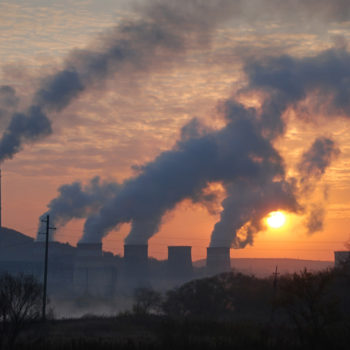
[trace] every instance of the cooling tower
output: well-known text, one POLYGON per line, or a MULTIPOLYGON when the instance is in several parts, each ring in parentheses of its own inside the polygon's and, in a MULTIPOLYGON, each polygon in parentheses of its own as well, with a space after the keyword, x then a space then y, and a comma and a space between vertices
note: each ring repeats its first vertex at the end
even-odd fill
POLYGON ((348 265, 350 265, 350 251, 336 251, 334 252, 335 262, 335 267, 340 267, 345 264, 348 265))
POLYGON ((78 258, 101 257, 102 255, 102 243, 78 243, 77 246, 77 256, 78 258))
POLYGON ((219 274, 217 273, 227 272, 231 270, 230 257, 230 248, 226 247, 208 247, 207 250, 207 273, 210 275, 219 274))
POLYGON ((191 246, 168 246, 168 257, 167 270, 168 278, 171 279, 183 281, 191 279, 193 276, 193 272, 191 252, 191 246))
POLYGON ((101 296, 104 297, 113 295, 116 285, 117 273, 114 261, 104 258, 102 251, 102 243, 78 243, 77 247, 77 251, 74 268, 74 273, 73 280, 75 293, 79 295, 101 296))
POLYGON ((123 277, 124 281, 128 287, 135 288, 139 287, 144 286, 148 283, 148 245, 126 244, 124 247, 123 277))

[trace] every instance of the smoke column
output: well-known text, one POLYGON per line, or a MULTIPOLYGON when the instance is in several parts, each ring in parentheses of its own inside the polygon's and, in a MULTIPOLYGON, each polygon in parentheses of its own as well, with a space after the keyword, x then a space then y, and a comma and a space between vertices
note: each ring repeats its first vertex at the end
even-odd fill
POLYGON ((298 169, 300 174, 300 180, 301 190, 306 193, 311 191, 316 183, 317 183, 325 172, 327 168, 335 158, 339 155, 340 151, 333 140, 325 137, 318 137, 313 143, 309 149, 305 152, 304 152, 298 165, 298 169))
MULTIPOLYGON (((316 93, 322 96, 327 92, 332 96, 327 99, 327 107, 336 110, 346 111, 346 101, 339 96, 342 92, 337 84, 344 79, 344 74, 332 75, 328 74, 329 69, 340 64, 349 65, 345 60, 348 56, 347 52, 330 50, 314 57, 305 59, 294 59, 290 57, 272 58, 261 64, 250 62, 246 65, 245 70, 249 79, 247 90, 252 91, 262 89, 269 92, 259 111, 252 108, 247 108, 231 99, 222 105, 222 109, 227 122, 226 126, 218 131, 199 130, 198 124, 193 123, 186 126, 186 137, 179 141, 173 150, 160 154, 154 161, 144 166, 140 175, 125 182, 119 194, 99 211, 88 218, 85 224, 83 241, 99 241, 113 228, 124 222, 132 222, 132 229, 125 243, 146 243, 149 238, 158 231, 164 214, 184 199, 198 197, 210 182, 221 182, 226 190, 227 196, 223 203, 224 208, 220 220, 215 226, 211 241, 211 246, 227 246, 242 247, 253 242, 253 234, 261 229, 261 219, 272 210, 282 209, 296 212, 302 210, 298 200, 299 191, 296 185, 296 179, 286 179, 283 160, 273 146, 273 141, 284 133, 286 124, 284 113, 289 107, 294 107, 311 93, 316 93), (245 226, 245 237, 237 237, 238 231, 245 226)), ((312 174, 319 179, 337 152, 331 140, 320 137, 302 158, 299 169, 303 175, 312 174)))
POLYGON ((94 177, 88 184, 84 186, 79 182, 74 182, 70 184, 63 185, 58 189, 59 195, 55 198, 47 205, 48 209, 39 219, 39 225, 37 238, 38 240, 42 239, 42 235, 39 234, 45 231, 46 227, 42 220, 46 218, 47 215, 50 215, 50 220, 52 224, 59 229, 64 226, 73 219, 78 219, 85 218, 93 213, 98 211, 108 200, 117 195, 120 189, 120 185, 113 182, 102 182, 99 177, 94 177))
MULTIPOLYGON (((334 159, 336 159, 341 152, 333 140, 325 137, 318 137, 312 144, 309 149, 302 154, 301 159, 298 165, 300 184, 299 189, 301 197, 308 197, 315 189, 326 170, 334 159)), ((309 234, 323 230, 323 223, 326 213, 325 206, 327 198, 327 194, 326 191, 323 195, 325 200, 320 200, 316 203, 311 203, 310 205, 306 205, 306 212, 307 212, 305 224, 309 234)))
MULTIPOLYGON (((286 179, 283 161, 273 145, 273 141, 284 133, 286 124, 284 113, 289 107, 294 107, 309 95, 314 93, 329 111, 349 115, 349 89, 348 82, 350 74, 349 53, 344 50, 329 50, 316 56, 299 59, 287 56, 267 58, 262 62, 248 62, 245 67, 248 83, 246 91, 262 90, 269 93, 259 110, 246 108, 233 100, 228 100, 225 107, 226 126, 218 131, 201 130, 191 125, 193 133, 179 141, 173 150, 163 153, 142 168, 140 175, 125 181, 117 195, 107 201, 97 213, 92 213, 86 222, 83 240, 100 240, 113 228, 124 222, 132 222, 132 229, 126 242, 145 242, 158 231, 163 215, 187 197, 197 202, 210 182, 221 182, 227 193, 220 222, 215 226, 212 243, 219 241, 229 245, 243 246, 252 242, 252 233, 260 228, 259 220, 265 213, 265 208, 282 208, 293 211, 298 210, 294 179, 286 179), (236 241, 237 229, 247 224, 249 228, 246 240, 236 241), (226 221, 234 209, 235 222, 226 221), (240 196, 239 189, 246 194, 240 196)), ((177 60, 190 49, 207 46, 217 25, 230 18, 239 18, 243 12, 247 18, 256 16, 259 12, 252 6, 247 7, 243 1, 222 1, 208 2, 194 1, 154 2, 143 8, 141 19, 122 23, 107 35, 100 46, 73 51, 66 60, 63 68, 53 75, 42 79, 42 84, 34 94, 32 105, 24 113, 14 113, 0 141, 0 162, 15 155, 25 143, 36 141, 52 132, 51 122, 47 116, 51 111, 60 112, 85 91, 111 76, 134 73, 143 74, 164 68, 177 60)), ((316 17, 342 21, 348 19, 349 3, 339 0, 331 3, 324 1, 296 2, 308 13, 313 13, 317 7, 316 17)), ((285 1, 283 6, 276 6, 277 15, 288 14, 296 1, 285 1)), ((255 0, 257 8, 277 3, 255 0)))
MULTIPOLYGON (((97 214, 92 215, 86 220, 84 235, 82 241, 99 241, 113 228, 125 222, 132 222, 132 229, 125 243, 147 243, 148 239, 159 230, 162 218, 166 212, 174 208, 176 204, 187 198, 198 200, 202 191, 212 182, 220 182, 226 187, 242 179, 252 183, 260 178, 263 183, 270 182, 276 177, 284 181, 284 171, 283 162, 278 153, 267 139, 263 137, 256 121, 256 111, 230 101, 226 116, 228 125, 220 130, 210 132, 202 128, 198 128, 198 123, 191 123, 186 126, 186 134, 193 137, 181 139, 173 150, 161 153, 154 161, 144 166, 140 175, 125 182, 117 196, 100 210, 97 214), (189 133, 189 127, 195 128, 189 133)), ((289 187, 281 185, 278 191, 285 194, 280 197, 292 197, 289 201, 285 201, 285 205, 292 211, 296 205, 289 187)))

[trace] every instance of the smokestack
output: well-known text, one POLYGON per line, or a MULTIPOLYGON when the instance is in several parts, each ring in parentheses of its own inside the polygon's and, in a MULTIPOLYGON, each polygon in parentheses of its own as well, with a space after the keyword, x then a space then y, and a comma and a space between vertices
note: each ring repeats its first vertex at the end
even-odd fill
POLYGON ((167 266, 168 278, 178 280, 190 280, 193 276, 193 270, 191 252, 191 246, 168 246, 168 262, 167 266))
POLYGON ((135 288, 146 285, 148 281, 148 244, 124 244, 124 258, 123 275, 125 282, 128 287, 133 287, 135 288))
POLYGON ((208 247, 207 250, 207 272, 209 275, 213 275, 218 274, 223 272, 227 272, 231 270, 230 255, 230 248, 228 247, 208 247))

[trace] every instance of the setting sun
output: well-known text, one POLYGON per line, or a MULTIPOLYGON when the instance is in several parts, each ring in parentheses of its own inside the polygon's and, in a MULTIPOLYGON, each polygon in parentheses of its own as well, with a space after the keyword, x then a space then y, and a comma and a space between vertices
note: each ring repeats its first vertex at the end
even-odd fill
POLYGON ((267 223, 269 227, 274 228, 278 228, 282 227, 285 223, 286 219, 285 215, 282 212, 278 211, 273 211, 275 212, 270 212, 266 220, 267 223))

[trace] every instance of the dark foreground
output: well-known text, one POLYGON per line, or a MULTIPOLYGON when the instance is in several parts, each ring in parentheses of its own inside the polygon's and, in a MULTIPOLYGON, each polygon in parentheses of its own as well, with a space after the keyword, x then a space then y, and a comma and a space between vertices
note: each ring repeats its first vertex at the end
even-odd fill
POLYGON ((131 315, 125 315, 114 318, 90 318, 74 320, 48 321, 46 325, 38 324, 28 329, 13 349, 141 349, 247 349, 349 349, 350 339, 349 324, 338 324, 324 333, 314 334, 305 332, 304 337, 300 337, 297 329, 283 325, 246 321, 229 322, 190 320, 171 320, 163 317, 146 315, 141 316, 131 315))
MULTIPOLYGON (((212 277, 192 281, 163 294, 150 290, 142 290, 135 294, 135 302, 131 311, 112 317, 87 316, 77 319, 39 321, 29 320, 14 341, 10 342, 6 333, 1 333, 5 342, 0 342, 0 348, 23 349, 141 349, 202 349, 272 349, 284 350, 293 349, 349 349, 350 339, 350 264, 341 268, 312 273, 305 270, 295 274, 263 279, 236 273, 228 273, 212 277)), ((11 323, 6 324, 10 330, 11 323)))

